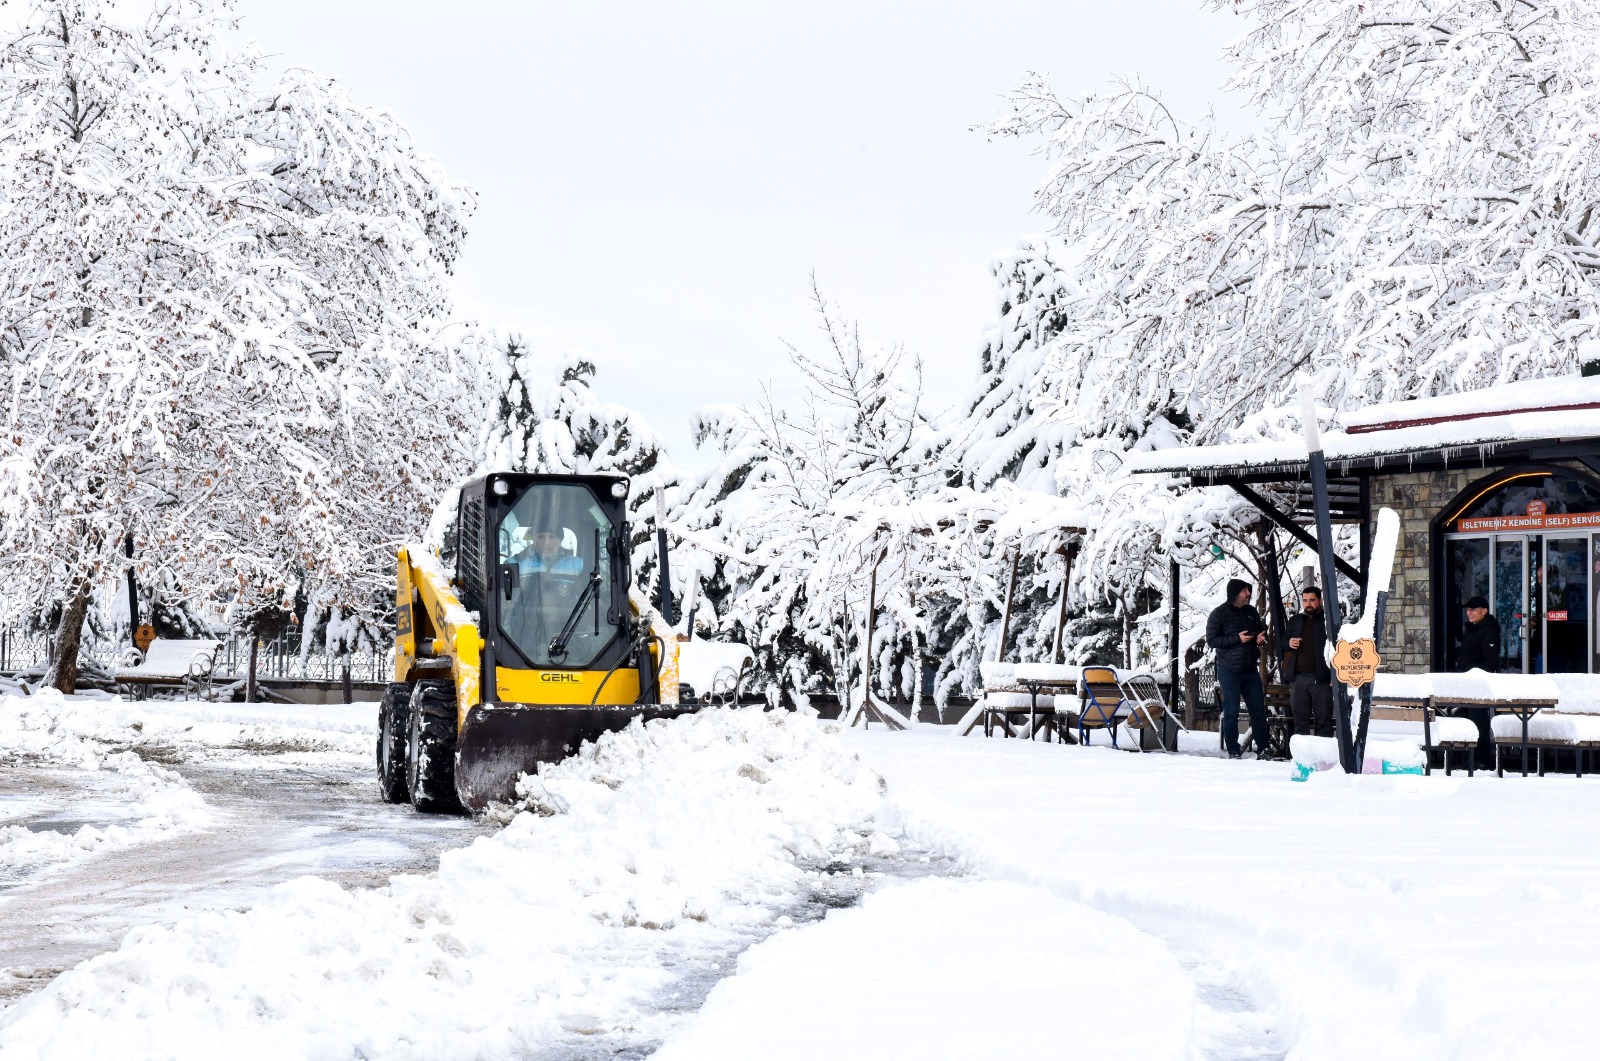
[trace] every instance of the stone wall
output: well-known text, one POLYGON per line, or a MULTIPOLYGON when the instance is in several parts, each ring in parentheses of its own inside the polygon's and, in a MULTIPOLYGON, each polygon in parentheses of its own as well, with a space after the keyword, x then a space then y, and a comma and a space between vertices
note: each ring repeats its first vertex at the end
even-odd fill
POLYGON ((1383 507, 1393 508, 1400 517, 1400 536, 1380 652, 1384 670, 1399 673, 1417 673, 1431 670, 1431 629, 1430 526, 1440 510, 1472 482, 1486 473, 1479 469, 1404 473, 1377 476, 1372 479, 1372 507, 1374 515, 1383 507))
MULTIPOLYGON (((1374 516, 1382 506, 1395 509, 1401 520, 1401 533, 1380 653, 1384 669, 1399 673, 1417 673, 1431 670, 1432 658, 1430 525, 1445 507, 1472 483, 1491 475, 1494 469, 1475 467, 1448 471, 1401 473, 1375 476, 1372 481, 1372 505, 1374 516)), ((1558 465, 1580 470, 1582 466, 1560 461, 1558 465)))

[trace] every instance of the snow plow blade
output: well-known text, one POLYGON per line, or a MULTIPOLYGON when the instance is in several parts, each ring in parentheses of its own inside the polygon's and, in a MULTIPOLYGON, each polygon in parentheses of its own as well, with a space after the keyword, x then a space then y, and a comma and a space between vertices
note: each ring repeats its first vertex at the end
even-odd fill
POLYGON ((482 810, 492 801, 510 803, 516 799, 515 786, 521 774, 534 774, 539 763, 559 762, 577 751, 583 742, 597 740, 603 733, 623 730, 635 719, 649 720, 675 717, 696 710, 691 705, 632 705, 610 706, 493 703, 476 705, 469 710, 457 738, 456 787, 462 805, 472 812, 482 810))

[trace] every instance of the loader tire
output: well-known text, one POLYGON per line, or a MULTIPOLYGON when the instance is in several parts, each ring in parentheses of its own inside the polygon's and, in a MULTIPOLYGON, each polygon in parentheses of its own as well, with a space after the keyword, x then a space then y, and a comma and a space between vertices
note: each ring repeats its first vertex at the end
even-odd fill
POLYGON ((389 685, 380 703, 376 754, 377 764, 377 776, 381 797, 386 803, 409 803, 409 793, 407 779, 407 747, 409 736, 410 698, 412 690, 409 684, 395 683, 389 685))
POLYGON ((416 810, 427 813, 448 813, 461 811, 455 787, 455 756, 457 713, 453 682, 429 680, 418 682, 412 690, 409 706, 406 777, 410 801, 416 810))

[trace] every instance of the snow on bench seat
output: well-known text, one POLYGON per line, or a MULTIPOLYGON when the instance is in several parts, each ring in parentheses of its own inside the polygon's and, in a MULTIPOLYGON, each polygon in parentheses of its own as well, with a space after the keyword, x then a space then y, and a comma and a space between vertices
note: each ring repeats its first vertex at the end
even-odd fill
POLYGON ((192 640, 158 639, 151 643, 139 662, 133 666, 119 667, 114 678, 119 682, 152 683, 179 683, 189 678, 201 679, 209 676, 213 668, 216 652, 222 643, 217 640, 192 640))
MULTIPOLYGON (((1475 723, 1470 718, 1435 715, 1428 726, 1433 744, 1476 744, 1480 736, 1475 723)), ((1369 734, 1377 736, 1389 736, 1421 739, 1424 733, 1422 721, 1396 720, 1374 718, 1369 721, 1369 734)))
MULTIPOLYGON (((985 692, 983 702, 991 709, 1029 710, 1036 704, 1039 709, 1053 709, 1058 698, 1050 694, 1039 693, 1036 700, 1029 692, 985 692)), ((1068 697, 1060 697, 1063 701, 1071 699, 1068 697)))
MULTIPOLYGON (((1574 714, 1550 711, 1542 711, 1529 718, 1527 733, 1529 741, 1539 741, 1570 744, 1600 744, 1600 717, 1593 714, 1574 714)), ((1523 733, 1521 720, 1511 715, 1499 715, 1490 721, 1495 740, 1521 743, 1523 733)))

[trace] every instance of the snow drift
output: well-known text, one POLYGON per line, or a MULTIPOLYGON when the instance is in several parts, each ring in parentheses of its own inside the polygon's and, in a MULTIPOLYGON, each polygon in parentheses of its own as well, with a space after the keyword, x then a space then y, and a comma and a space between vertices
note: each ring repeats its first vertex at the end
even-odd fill
POLYGON ((833 729, 801 716, 757 711, 710 710, 667 723, 636 724, 529 780, 525 807, 497 834, 445 854, 435 875, 394 877, 385 888, 357 892, 309 877, 281 886, 268 902, 247 911, 210 913, 167 927, 135 930, 119 949, 71 970, 0 1017, 0 1053, 8 1058, 139 1057, 507 1057, 567 1035, 622 1033, 656 1038, 661 997, 682 975, 714 973, 721 955, 761 933, 807 897, 818 872, 807 864, 852 860, 868 844, 884 805, 882 780, 845 751, 833 729))

